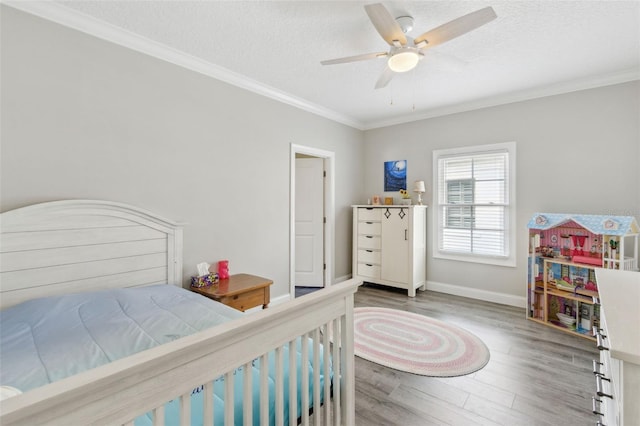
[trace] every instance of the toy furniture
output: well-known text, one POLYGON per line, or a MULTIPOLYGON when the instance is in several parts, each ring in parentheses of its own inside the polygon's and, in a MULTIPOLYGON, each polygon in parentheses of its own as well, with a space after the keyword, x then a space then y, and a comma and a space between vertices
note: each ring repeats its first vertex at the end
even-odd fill
POLYGON ((528 303, 527 318, 564 331, 595 340, 593 328, 600 325, 599 295, 595 269, 600 268, 617 270, 638 271, 639 242, 640 228, 635 218, 630 216, 588 215, 545 213, 536 213, 529 222, 528 303))

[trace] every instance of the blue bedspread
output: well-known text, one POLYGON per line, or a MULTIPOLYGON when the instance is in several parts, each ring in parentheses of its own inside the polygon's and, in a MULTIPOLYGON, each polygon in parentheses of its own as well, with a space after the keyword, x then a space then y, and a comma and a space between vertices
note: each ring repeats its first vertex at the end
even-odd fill
MULTIPOLYGON (((156 285, 129 289, 118 289, 36 299, 0 311, 0 384, 15 387, 23 392, 84 371, 243 316, 243 313, 184 289, 169 285, 156 285)), ((197 387, 192 394, 192 425, 202 424, 202 393, 197 387)), ((223 412, 224 378, 219 378, 214 383, 216 422, 223 412)), ((270 412, 273 421, 275 357, 272 352, 269 356, 270 393, 270 412)), ((165 416, 168 424, 178 424, 179 414, 178 401, 173 401, 166 405, 165 416)), ((235 375, 235 400, 238 406, 242 400, 242 371, 235 375)), ((255 396, 259 385, 259 364, 256 360, 252 373, 255 396)), ((136 425, 145 425, 153 423, 149 414, 136 419, 136 425)), ((242 424, 242 410, 236 407, 235 424, 242 424)), ((259 421, 259 406, 254 406, 254 424, 259 421)), ((286 377, 284 401, 288 405, 287 379, 286 377)), ((285 347, 284 362, 288 363, 288 348, 285 347)), ((298 341, 298 372, 301 361, 298 341)), ((288 417, 288 407, 285 411, 285 425, 288 417)), ((300 397, 298 397, 298 413, 300 413, 300 397)))

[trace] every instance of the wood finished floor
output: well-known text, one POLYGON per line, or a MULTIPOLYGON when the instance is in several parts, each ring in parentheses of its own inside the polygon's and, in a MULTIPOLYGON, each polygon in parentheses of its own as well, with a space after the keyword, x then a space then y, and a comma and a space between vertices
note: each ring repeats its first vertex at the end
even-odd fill
POLYGON ((419 292, 415 298, 406 297, 406 292, 365 283, 355 295, 355 306, 378 306, 414 312, 457 325, 473 333, 484 341, 491 353, 491 359, 484 368, 470 375, 451 378, 431 378, 398 371, 355 357, 356 393, 356 424, 360 426, 389 425, 507 425, 511 426, 528 425, 594 425, 598 419, 591 413, 592 397, 595 392, 595 382, 592 372, 592 360, 599 357, 594 342, 552 329, 525 319, 524 309, 432 292, 419 292))

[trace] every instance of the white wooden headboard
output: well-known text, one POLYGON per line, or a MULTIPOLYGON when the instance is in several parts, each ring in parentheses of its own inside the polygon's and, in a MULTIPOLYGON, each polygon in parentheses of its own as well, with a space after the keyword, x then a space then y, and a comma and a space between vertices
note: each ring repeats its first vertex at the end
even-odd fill
POLYGON ((151 213, 125 204, 104 201, 84 200, 67 200, 38 204, 6 212, 0 215, 0 307, 3 308, 38 297, 100 289, 130 287, 162 283, 182 286, 182 229, 180 225, 151 213))

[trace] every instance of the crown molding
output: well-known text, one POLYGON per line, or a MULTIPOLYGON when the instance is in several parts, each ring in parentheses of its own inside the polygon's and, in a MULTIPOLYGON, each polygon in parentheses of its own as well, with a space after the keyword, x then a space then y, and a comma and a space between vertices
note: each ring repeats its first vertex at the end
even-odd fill
POLYGON ((491 97, 476 101, 436 108, 426 112, 402 116, 389 119, 369 122, 365 123, 364 130, 369 130, 449 115, 464 112, 503 105, 573 92, 640 80, 640 70, 634 68, 622 71, 560 83, 530 90, 515 92, 500 96, 491 97))
POLYGON ((33 1, 1 0, 2 4, 99 38, 208 76, 224 82, 328 119, 364 131, 363 123, 352 118, 264 84, 232 71, 134 33, 77 11, 52 1, 33 1))
POLYGON ((208 62, 129 31, 77 11, 52 1, 34 1, 0 0, 0 3, 76 30, 205 75, 235 86, 359 130, 370 130, 480 109, 594 88, 622 83, 640 79, 640 71, 636 68, 604 75, 569 81, 540 88, 512 93, 454 105, 440 107, 419 113, 414 113, 388 119, 363 122, 279 90, 217 65, 208 62))

